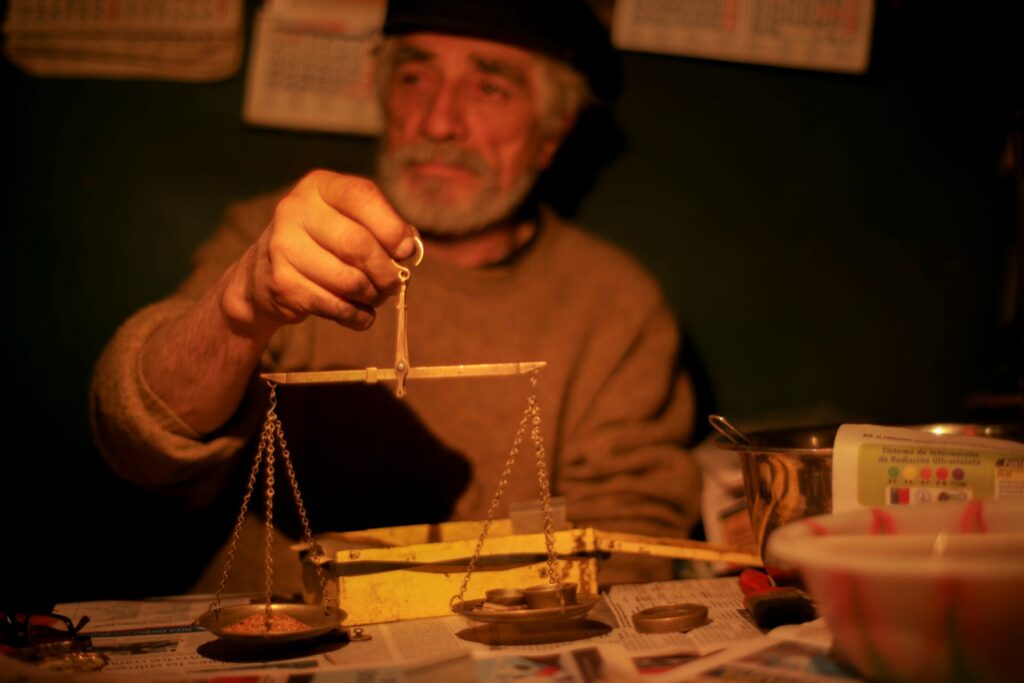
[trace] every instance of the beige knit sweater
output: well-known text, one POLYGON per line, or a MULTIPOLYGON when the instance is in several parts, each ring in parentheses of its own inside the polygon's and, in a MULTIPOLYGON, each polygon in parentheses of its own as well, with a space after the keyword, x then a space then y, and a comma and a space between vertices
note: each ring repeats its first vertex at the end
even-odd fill
MULTIPOLYGON (((672 313, 651 275, 620 250, 546 213, 538 236, 515 261, 496 267, 467 272, 429 258, 413 271, 408 294, 408 339, 412 365, 546 360, 537 388, 554 493, 568 497, 568 517, 577 524, 658 535, 685 536, 699 513, 700 475, 683 447, 694 425, 694 403, 690 381, 675 367, 680 339, 672 313)), ((458 519, 484 519, 530 391, 527 377, 412 381, 406 399, 394 399, 390 386, 279 387, 280 412, 315 532, 458 519)), ((166 407, 147 386, 140 369, 141 347, 154 330, 182 313, 244 251, 268 223, 277 197, 270 196, 232 206, 218 232, 197 251, 194 271, 174 295, 137 313, 120 328, 98 362, 90 398, 95 434, 102 451, 117 475, 158 492, 183 495, 199 506, 222 494, 229 475, 247 467, 253 455, 251 438, 261 423, 268 388, 256 380, 234 419, 217 434, 198 435, 166 407)), ((393 365, 395 345, 395 307, 387 302, 370 331, 354 332, 324 319, 314 319, 280 330, 263 358, 266 369, 301 370, 393 365)), ((537 500, 537 471, 527 438, 497 514, 506 516, 508 502, 537 500)), ((637 562, 622 558, 601 566, 601 583, 669 578, 666 562, 637 562)), ((278 477, 278 509, 292 507, 283 475, 278 477)), ((281 527, 293 535, 298 529, 283 515, 281 527)))

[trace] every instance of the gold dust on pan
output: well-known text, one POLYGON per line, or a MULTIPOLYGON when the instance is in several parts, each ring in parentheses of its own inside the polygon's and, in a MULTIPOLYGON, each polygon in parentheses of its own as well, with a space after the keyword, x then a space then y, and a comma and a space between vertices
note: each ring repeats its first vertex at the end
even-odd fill
MULTIPOLYGON (((223 629, 226 633, 245 634, 259 634, 268 632, 266 614, 260 613, 251 615, 223 629)), ((269 633, 289 633, 307 630, 310 626, 286 614, 275 614, 270 617, 269 633)))

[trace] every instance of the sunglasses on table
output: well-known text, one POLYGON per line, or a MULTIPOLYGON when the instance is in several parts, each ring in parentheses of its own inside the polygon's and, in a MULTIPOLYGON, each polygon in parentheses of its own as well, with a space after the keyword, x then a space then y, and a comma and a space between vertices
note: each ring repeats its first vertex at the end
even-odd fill
POLYGON ((89 622, 89 617, 84 616, 74 625, 68 616, 52 613, 19 613, 0 610, 0 645, 16 648, 43 646, 54 643, 63 643, 72 642, 87 647, 91 642, 89 636, 80 635, 80 631, 89 622))
POLYGON ((91 652, 92 640, 88 635, 80 635, 81 630, 90 620, 85 615, 75 624, 66 616, 54 613, 12 612, 0 610, 0 653, 40 667, 65 672, 93 672, 102 670, 110 661, 104 653, 91 652))

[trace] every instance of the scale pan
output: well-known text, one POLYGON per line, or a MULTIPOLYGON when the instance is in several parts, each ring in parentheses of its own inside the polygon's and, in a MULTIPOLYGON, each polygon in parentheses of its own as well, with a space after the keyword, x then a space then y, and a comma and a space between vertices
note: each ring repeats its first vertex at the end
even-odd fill
POLYGON ((263 615, 266 603, 231 606, 220 608, 219 616, 211 609, 199 617, 196 623, 221 638, 254 643, 281 643, 311 639, 328 633, 339 628, 340 622, 347 616, 343 610, 333 607, 326 611, 322 605, 271 603, 272 615, 286 615, 306 625, 306 629, 291 631, 256 632, 252 633, 230 631, 226 629, 253 615, 263 615))
POLYGON ((456 613, 476 621, 487 623, 510 624, 522 624, 553 623, 581 617, 589 612, 598 602, 600 598, 596 596, 580 596, 576 603, 565 605, 564 610, 561 606, 542 608, 527 608, 503 611, 482 609, 483 600, 479 599, 466 601, 456 613))

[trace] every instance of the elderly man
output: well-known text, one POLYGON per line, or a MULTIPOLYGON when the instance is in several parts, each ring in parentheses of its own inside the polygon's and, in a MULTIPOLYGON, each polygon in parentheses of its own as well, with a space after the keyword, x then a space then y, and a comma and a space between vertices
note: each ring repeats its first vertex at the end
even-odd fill
MULTIPOLYGON (((388 367, 395 351, 395 306, 381 306, 400 286, 394 261, 412 256, 417 228, 426 246, 426 260, 413 271, 409 287, 409 345, 414 366, 546 360, 537 388, 554 494, 566 496, 569 519, 600 528, 683 537, 698 516, 699 475, 682 447, 693 428, 695 410, 689 378, 676 369, 680 340, 672 314, 653 278, 621 251, 566 223, 531 199, 531 190, 585 106, 611 46, 583 2, 395 0, 388 7, 377 79, 385 118, 377 182, 323 170, 312 171, 286 192, 235 205, 218 232, 197 252, 195 270, 174 295, 137 313, 119 330, 98 363, 91 403, 97 441, 117 474, 144 487, 207 505, 217 499, 240 503, 234 483, 250 464, 267 392, 258 371, 388 367)), ((411 382, 407 398, 398 400, 380 385, 280 386, 281 415, 314 531, 485 518, 530 388, 522 377, 411 382)), ((670 563, 617 558, 601 567, 601 583, 670 578, 670 563)), ((526 454, 509 478, 499 514, 507 514, 507 502, 537 500, 537 472, 526 454)), ((285 539, 299 530, 294 518, 274 514, 285 539)), ((252 586, 261 586, 261 573, 254 567, 252 586)))

